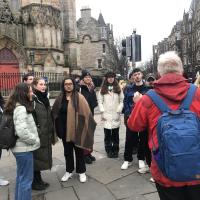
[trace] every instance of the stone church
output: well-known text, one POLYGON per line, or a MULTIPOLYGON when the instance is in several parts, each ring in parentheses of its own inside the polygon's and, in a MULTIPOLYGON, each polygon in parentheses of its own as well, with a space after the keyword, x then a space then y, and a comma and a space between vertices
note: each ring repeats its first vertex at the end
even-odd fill
POLYGON ((87 7, 81 9, 81 18, 76 22, 76 0, 0 0, 0 72, 25 72, 30 71, 63 73, 61 72, 76 73, 80 73, 81 69, 89 69, 93 75, 103 75, 111 66, 106 61, 114 59, 113 54, 114 43, 112 26, 104 21, 103 15, 100 13, 97 20, 91 16, 91 9, 87 7))

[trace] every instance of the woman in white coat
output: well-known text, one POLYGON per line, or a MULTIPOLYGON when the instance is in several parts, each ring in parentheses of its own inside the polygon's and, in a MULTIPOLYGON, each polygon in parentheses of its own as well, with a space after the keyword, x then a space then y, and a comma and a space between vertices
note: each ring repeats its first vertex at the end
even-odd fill
POLYGON ((102 115, 102 119, 104 122, 104 136, 105 134, 104 140, 105 150, 109 158, 116 158, 118 157, 119 147, 119 137, 120 117, 120 113, 122 112, 123 106, 123 92, 120 87, 116 79, 115 78, 115 73, 111 72, 107 72, 98 96, 98 101, 99 109, 102 115))

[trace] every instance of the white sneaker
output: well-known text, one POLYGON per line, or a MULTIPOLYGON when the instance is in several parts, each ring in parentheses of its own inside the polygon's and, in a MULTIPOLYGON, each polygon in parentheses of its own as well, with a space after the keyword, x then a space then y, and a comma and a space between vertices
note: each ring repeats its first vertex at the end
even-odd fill
POLYGON ((2 179, 0 179, 0 186, 5 186, 9 184, 9 181, 2 179))
POLYGON ((150 180, 150 182, 155 183, 155 181, 153 177, 151 177, 150 180))
POLYGON ((124 161, 124 162, 121 167, 122 170, 128 169, 128 167, 132 165, 132 162, 124 161))
POLYGON ((81 173, 80 175, 79 173, 79 179, 81 183, 82 183, 86 182, 87 178, 85 173, 81 173))
POLYGON ((145 167, 138 169, 138 173, 144 174, 149 172, 149 167, 146 165, 145 167))
POLYGON ((139 169, 147 167, 146 166, 144 160, 139 160, 139 169))
POLYGON ((61 179, 62 183, 63 182, 69 181, 67 180, 72 177, 73 174, 68 172, 67 171, 61 179))

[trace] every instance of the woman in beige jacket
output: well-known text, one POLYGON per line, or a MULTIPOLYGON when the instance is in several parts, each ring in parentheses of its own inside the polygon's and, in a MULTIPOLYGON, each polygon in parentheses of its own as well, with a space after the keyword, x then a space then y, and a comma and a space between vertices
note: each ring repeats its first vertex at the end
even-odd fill
POLYGON ((116 158, 118 157, 119 147, 119 134, 120 120, 121 122, 120 115, 121 114, 123 107, 123 92, 118 83, 115 77, 115 73, 111 72, 109 72, 105 75, 105 79, 100 90, 98 97, 98 101, 99 109, 102 115, 102 119, 104 122, 104 135, 105 133, 104 141, 105 149, 109 158, 116 158))

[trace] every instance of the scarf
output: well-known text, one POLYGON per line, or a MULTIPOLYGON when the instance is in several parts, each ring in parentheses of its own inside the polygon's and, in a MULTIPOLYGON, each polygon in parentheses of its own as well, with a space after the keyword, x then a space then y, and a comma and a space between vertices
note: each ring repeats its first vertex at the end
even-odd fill
POLYGON ((34 92, 35 95, 37 96, 38 100, 42 102, 45 106, 47 109, 50 105, 49 100, 47 96, 48 93, 45 91, 46 92, 42 92, 40 91, 35 89, 34 92))
POLYGON ((89 91, 90 92, 94 91, 95 87, 93 81, 92 83, 92 80, 90 84, 85 84, 85 83, 82 79, 80 82, 80 85, 83 85, 87 87, 89 91))
MULTIPOLYGON (((72 99, 69 100, 67 110, 67 121, 66 128, 67 126, 66 141, 68 142, 72 141, 75 145, 81 148, 85 149, 90 150, 93 148, 94 136, 94 132, 96 127, 96 123, 93 117, 89 107, 84 97, 80 94, 78 94, 79 102, 79 108, 77 112, 76 113, 71 100, 72 99)), ((54 121, 58 118, 59 113, 61 106, 63 97, 62 93, 55 101, 55 102, 52 109, 52 114, 54 121)))

